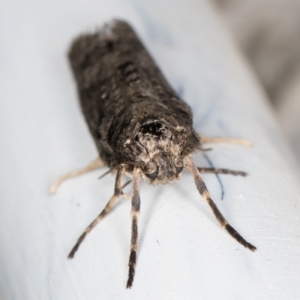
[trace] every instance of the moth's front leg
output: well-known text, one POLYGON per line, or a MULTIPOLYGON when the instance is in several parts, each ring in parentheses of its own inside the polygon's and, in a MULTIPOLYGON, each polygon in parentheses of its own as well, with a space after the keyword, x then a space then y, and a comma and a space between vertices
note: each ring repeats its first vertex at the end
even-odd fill
POLYGON ((68 256, 68 258, 73 258, 76 252, 83 241, 86 237, 99 222, 111 211, 115 204, 116 200, 122 196, 123 195, 122 190, 122 188, 126 186, 130 181, 124 184, 126 185, 121 186, 121 180, 123 173, 123 167, 120 167, 118 170, 115 182, 114 194, 113 195, 108 202, 105 207, 101 212, 85 230, 78 239, 68 256))
POLYGON ((139 169, 135 169, 133 175, 133 181, 132 204, 132 209, 131 213, 132 217, 131 243, 129 262, 129 271, 127 283, 127 288, 131 288, 134 280, 135 273, 135 269, 137 257, 138 243, 138 218, 140 210, 140 173, 139 169))
POLYGON ((251 251, 255 251, 256 247, 252 245, 252 244, 248 242, 233 228, 225 218, 216 205, 212 199, 204 181, 203 180, 197 168, 190 157, 188 157, 187 160, 187 166, 193 175, 196 186, 201 196, 205 199, 212 210, 216 218, 222 227, 224 227, 227 232, 238 242, 245 247, 251 250, 251 251))
POLYGON ((96 159, 89 164, 83 168, 72 171, 63 175, 56 179, 54 183, 51 186, 49 192, 50 194, 54 194, 61 183, 68 179, 73 178, 78 176, 89 172, 102 167, 106 165, 105 164, 104 161, 99 158, 96 159))

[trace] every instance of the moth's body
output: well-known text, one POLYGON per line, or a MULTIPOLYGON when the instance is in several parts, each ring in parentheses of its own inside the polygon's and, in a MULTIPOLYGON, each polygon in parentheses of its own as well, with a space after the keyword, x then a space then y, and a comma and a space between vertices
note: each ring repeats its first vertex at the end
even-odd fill
POLYGON ((111 169, 122 164, 126 164, 128 171, 138 164, 141 168, 144 179, 153 184, 162 183, 169 183, 178 177, 182 170, 183 164, 183 158, 200 148, 200 140, 192 126, 192 113, 190 108, 185 102, 181 100, 170 86, 131 28, 127 23, 119 21, 101 31, 94 34, 83 35, 74 41, 69 54, 71 63, 77 82, 82 110, 91 133, 97 146, 101 159, 105 161, 111 169))
POLYGON ((77 83, 81 107, 91 133, 95 141, 99 154, 99 158, 84 169, 78 170, 67 174, 59 178, 51 188, 52 194, 63 180, 73 177, 106 164, 109 168, 117 170, 114 193, 103 210, 94 221, 90 224, 79 238, 70 253, 68 258, 73 258, 81 243, 89 233, 111 210, 117 199, 123 195, 121 180, 124 174, 130 175, 133 179, 133 190, 131 199, 132 207, 132 232, 127 289, 133 285, 138 245, 138 216, 140 209, 140 201, 139 190, 141 177, 151 184, 166 184, 178 179, 184 168, 189 169, 193 175, 196 186, 200 194, 205 198, 222 227, 241 244, 254 252, 256 248, 245 240, 227 221, 214 203, 199 172, 210 172, 246 176, 244 172, 210 168, 197 168, 192 161, 191 154, 197 150, 201 150, 200 139, 193 128, 191 109, 184 101, 180 99, 168 83, 130 26, 122 21, 115 21, 96 33, 83 35, 76 39, 71 46, 69 57, 77 83))

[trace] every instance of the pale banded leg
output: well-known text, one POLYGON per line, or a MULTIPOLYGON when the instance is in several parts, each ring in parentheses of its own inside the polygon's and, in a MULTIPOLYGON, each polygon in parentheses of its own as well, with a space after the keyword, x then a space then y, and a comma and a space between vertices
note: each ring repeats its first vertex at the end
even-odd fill
POLYGON ((138 245, 138 217, 140 210, 140 192, 139 194, 140 186, 140 171, 136 167, 133 173, 133 183, 132 206, 132 212, 131 210, 132 218, 132 223, 131 244, 131 248, 129 260, 129 272, 127 284, 127 288, 131 288, 134 280, 136 262, 138 245))
MULTIPOLYGON (((123 174, 123 169, 124 168, 120 167, 117 172, 117 174, 115 184, 114 193, 113 195, 108 202, 105 207, 95 220, 86 228, 82 235, 78 238, 77 242, 73 248, 72 249, 68 256, 68 258, 73 258, 80 245, 83 241, 85 238, 98 223, 110 212, 114 205, 117 199, 122 195, 121 178, 123 174)), ((125 185, 129 184, 127 182, 125 185)))
POLYGON ((197 167, 198 171, 201 173, 206 173, 223 174, 228 174, 238 176, 247 176, 247 173, 242 171, 231 170, 227 169, 213 168, 207 168, 197 167))
POLYGON ((215 204, 211 198, 211 197, 203 180, 197 168, 194 164, 190 156, 187 159, 188 166, 192 173, 197 188, 201 196, 203 196, 208 203, 212 210, 215 216, 223 228, 224 226, 226 230, 234 239, 235 239, 241 244, 245 247, 255 252, 256 248, 256 247, 246 241, 228 222, 224 217, 215 204))
POLYGON ((122 197, 123 197, 127 200, 131 201, 132 197, 128 195, 123 192, 123 189, 133 181, 131 180, 129 180, 124 184, 123 185, 121 188, 122 192, 121 190, 122 197))
POLYGON ((204 135, 200 135, 199 134, 201 143, 225 143, 241 145, 243 146, 250 147, 252 144, 253 143, 248 140, 244 139, 233 138, 221 137, 208 137, 204 135))
POLYGON ((97 159, 93 161, 88 165, 85 167, 81 169, 75 170, 59 177, 51 186, 49 192, 50 194, 54 194, 61 183, 66 180, 89 172, 96 169, 103 167, 106 164, 99 158, 97 158, 97 159))

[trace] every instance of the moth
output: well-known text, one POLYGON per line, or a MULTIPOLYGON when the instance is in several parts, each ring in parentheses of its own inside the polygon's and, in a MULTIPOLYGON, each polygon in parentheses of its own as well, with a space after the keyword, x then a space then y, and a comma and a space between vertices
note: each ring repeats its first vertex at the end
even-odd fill
POLYGON ((80 245, 93 228, 111 211, 117 199, 123 196, 130 198, 132 206, 132 229, 127 288, 131 288, 134 280, 138 246, 138 219, 140 208, 140 182, 141 178, 151 185, 167 184, 179 179, 184 169, 188 169, 192 174, 197 188, 200 194, 207 202, 219 222, 231 236, 248 249, 255 251, 255 247, 244 239, 228 222, 219 210, 213 201, 201 176, 200 172, 206 172, 239 175, 246 176, 244 172, 224 169, 204 168, 197 168, 193 162, 191 155, 196 152, 206 150, 201 146, 205 142, 231 142, 248 144, 245 140, 200 137, 193 129, 192 112, 189 106, 180 98, 169 84, 131 27, 125 21, 115 20, 94 33, 81 35, 73 41, 69 53, 69 59, 77 84, 81 108, 86 121, 99 153, 99 158, 84 168, 67 174, 59 178, 52 186, 50 192, 54 193, 61 182, 68 178, 73 177, 104 166, 109 167, 109 172, 116 171, 114 193, 102 211, 77 240, 68 257, 73 258, 80 245), (125 195, 122 190, 129 182, 122 186, 121 180, 124 175, 131 177, 133 182, 132 197, 125 195))

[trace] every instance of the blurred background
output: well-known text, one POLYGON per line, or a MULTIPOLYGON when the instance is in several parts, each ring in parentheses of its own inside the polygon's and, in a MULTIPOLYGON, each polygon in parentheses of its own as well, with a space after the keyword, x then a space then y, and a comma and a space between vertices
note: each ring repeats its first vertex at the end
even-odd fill
POLYGON ((261 82, 276 112, 284 134, 288 140, 300 165, 300 55, 300 0, 210 0, 218 11, 239 47, 242 49, 251 66, 261 82))

